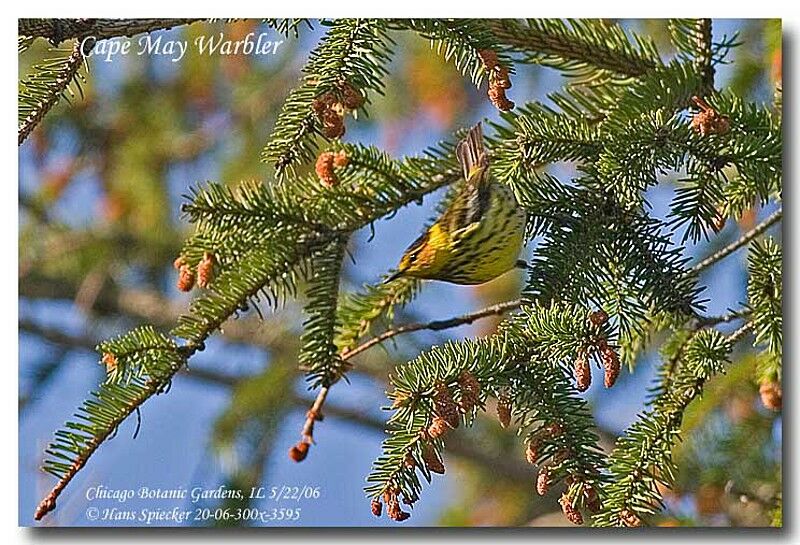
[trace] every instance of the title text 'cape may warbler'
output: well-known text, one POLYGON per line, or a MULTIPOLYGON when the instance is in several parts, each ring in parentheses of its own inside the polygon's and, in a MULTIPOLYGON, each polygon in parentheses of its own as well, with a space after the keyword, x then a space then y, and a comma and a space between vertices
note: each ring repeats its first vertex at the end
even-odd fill
POLYGON ((444 281, 459 284, 480 284, 493 279, 516 266, 524 237, 525 215, 509 187, 494 180, 491 175, 480 123, 478 123, 458 145, 456 151, 466 182, 448 207, 430 228, 408 247, 401 259, 396 272, 388 280, 403 276, 444 281))

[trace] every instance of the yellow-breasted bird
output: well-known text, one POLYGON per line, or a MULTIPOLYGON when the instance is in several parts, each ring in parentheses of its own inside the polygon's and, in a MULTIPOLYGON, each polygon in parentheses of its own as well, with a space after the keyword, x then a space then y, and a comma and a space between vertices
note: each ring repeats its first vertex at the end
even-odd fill
POLYGON ((526 218, 524 210, 519 206, 510 188, 492 178, 480 123, 478 123, 458 145, 456 151, 466 182, 445 211, 421 236, 406 249, 394 274, 387 281, 402 277, 439 280, 459 284, 479 284, 489 281, 519 265, 518 257, 523 241, 526 218))

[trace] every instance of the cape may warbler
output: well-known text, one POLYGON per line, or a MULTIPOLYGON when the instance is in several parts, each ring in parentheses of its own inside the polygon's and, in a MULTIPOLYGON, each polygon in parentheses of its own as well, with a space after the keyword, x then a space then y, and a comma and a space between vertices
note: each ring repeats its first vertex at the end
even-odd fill
POLYGON ((486 282, 517 266, 524 235, 525 215, 509 187, 494 180, 491 175, 480 123, 478 123, 458 145, 456 151, 466 182, 445 211, 404 253, 395 273, 388 280, 403 276, 444 281, 460 284, 478 284, 486 282))

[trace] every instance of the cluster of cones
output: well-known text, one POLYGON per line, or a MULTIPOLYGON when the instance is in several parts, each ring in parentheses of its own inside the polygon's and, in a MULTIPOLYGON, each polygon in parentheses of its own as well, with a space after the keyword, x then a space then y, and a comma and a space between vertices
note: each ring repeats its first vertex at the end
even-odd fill
MULTIPOLYGON (((611 388, 615 383, 619 375, 621 367, 618 353, 608 342, 604 337, 596 336, 592 345, 583 350, 579 351, 574 363, 574 371, 578 390, 582 392, 587 390, 591 384, 591 370, 589 362, 589 350, 594 349, 598 353, 605 372, 604 379, 605 388, 611 388)), ((598 328, 607 322, 608 316, 604 311, 598 310, 590 314, 588 320, 593 327, 598 328)))
POLYGON ((186 292, 191 291, 195 283, 201 288, 207 288, 212 280, 214 275, 215 257, 211 252, 204 252, 203 257, 198 264, 195 271, 186 261, 183 256, 179 256, 173 263, 174 268, 179 271, 179 276, 177 282, 178 290, 186 292))
POLYGON ((349 111, 355 110, 364 104, 365 99, 361 92, 349 83, 345 81, 337 90, 324 93, 313 101, 312 108, 318 120, 322 126, 322 134, 328 138, 341 138, 345 133, 344 115, 349 111))
POLYGON ((332 187, 336 185, 338 181, 334 168, 342 168, 348 164, 348 158, 344 149, 337 152, 326 151, 320 154, 316 162, 315 171, 322 184, 327 187, 332 187))
MULTIPOLYGON (((434 415, 428 427, 420 431, 421 461, 430 473, 445 474, 445 467, 433 442, 459 426, 462 414, 470 414, 480 403, 481 384, 469 370, 463 370, 457 377, 457 391, 459 395, 458 402, 454 398, 454 393, 445 381, 441 381, 436 384, 433 397, 434 415)), ((404 521, 411 515, 400 508, 397 490, 388 486, 383 495, 383 501, 387 506, 387 514, 393 521, 404 521)), ((410 450, 403 459, 405 467, 412 470, 417 466, 418 462, 410 450)), ((381 499, 375 498, 370 505, 375 516, 380 516, 382 512, 381 499)), ((404 496, 402 502, 412 506, 416 499, 404 496)))
POLYGON ((478 54, 486 69, 489 73, 489 81, 488 96, 493 105, 502 111, 508 111, 514 108, 515 103, 506 97, 506 90, 512 86, 510 81, 508 68, 499 63, 497 53, 491 50, 480 50, 478 54))

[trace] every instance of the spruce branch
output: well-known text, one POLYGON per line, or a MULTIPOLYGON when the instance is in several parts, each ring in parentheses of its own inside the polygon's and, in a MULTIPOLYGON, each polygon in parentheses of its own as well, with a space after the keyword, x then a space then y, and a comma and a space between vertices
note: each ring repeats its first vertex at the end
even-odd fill
POLYGON ((343 358, 348 359, 390 339, 399 335, 423 330, 438 331, 470 324, 477 320, 488 317, 501 315, 517 309, 523 304, 523 300, 512 300, 492 305, 476 311, 452 318, 432 321, 423 323, 411 323, 392 328, 366 341, 343 353, 343 358))
POLYGON ((585 485, 594 486, 600 478, 603 461, 585 404, 577 399, 564 366, 589 339, 601 333, 590 327, 586 312, 569 306, 536 307, 522 305, 520 314, 503 323, 499 333, 488 338, 451 343, 436 347, 399 367, 391 378, 394 389, 390 394, 395 412, 387 423, 389 435, 384 442, 383 455, 376 460, 366 488, 367 495, 375 500, 402 497, 410 504, 418 500, 422 485, 420 476, 430 482, 432 472, 443 472, 440 460, 444 433, 462 421, 469 426, 487 394, 497 396, 508 386, 515 392, 514 407, 523 425, 534 433, 548 424, 557 425, 560 430, 556 439, 536 457, 537 462, 554 456, 550 468, 560 477, 571 476, 585 485), (478 400, 472 399, 465 388, 465 375, 477 381, 478 400), (462 406, 460 419, 452 404, 457 401, 462 406), (446 424, 437 423, 436 418, 446 420, 446 424), (464 406, 464 398, 473 400, 464 406))
POLYGON ((671 40, 678 52, 680 58, 694 63, 702 82, 702 88, 699 92, 700 96, 704 96, 714 91, 714 64, 716 51, 712 38, 712 19, 671 19, 668 24, 671 40))
POLYGON ((57 431, 53 441, 45 451, 50 456, 44 460, 42 469, 58 478, 58 482, 37 506, 34 517, 37 521, 56 507, 56 500, 75 476, 86 464, 102 443, 113 434, 121 423, 151 397, 165 390, 174 376, 186 362, 189 352, 178 347, 174 341, 151 328, 145 327, 133 331, 116 339, 99 344, 97 349, 104 354, 103 360, 109 372, 109 378, 75 413, 76 420, 67 422, 64 429, 57 431))
POLYGON ((391 55, 390 47, 392 43, 386 32, 388 23, 384 20, 366 19, 339 19, 325 23, 331 28, 316 49, 312 52, 304 69, 303 83, 289 94, 279 115, 271 136, 263 151, 262 161, 274 163, 277 175, 281 177, 288 173, 293 173, 298 164, 312 160, 319 146, 318 137, 323 136, 331 140, 344 134, 344 113, 348 110, 363 110, 363 101, 369 101, 369 91, 382 93, 387 64, 391 55), (361 98, 355 103, 346 97, 347 90, 361 98))
POLYGON ((738 239, 694 265, 691 269, 692 274, 697 274, 728 256, 749 243, 762 234, 775 224, 782 220, 782 208, 771 214, 764 220, 750 230, 743 234, 738 239))
MULTIPOLYGON (((464 315, 443 320, 436 320, 425 323, 412 323, 390 329, 352 348, 342 350, 340 360, 344 362, 365 351, 389 339, 402 334, 423 330, 439 331, 472 323, 477 320, 491 316, 497 316, 516 309, 522 304, 522 300, 514 300, 490 306, 464 315)), ((312 406, 307 413, 306 419, 301 434, 302 440, 309 443, 313 442, 314 421, 321 420, 321 412, 330 389, 332 382, 328 385, 323 385, 320 389, 312 406)), ((334 382, 339 380, 340 374, 334 382)))
POLYGON ((681 421, 687 406, 700 394, 706 381, 722 371, 731 349, 732 342, 716 331, 706 329, 693 336, 686 346, 682 356, 683 363, 671 383, 652 401, 652 408, 643 414, 618 441, 609 461, 610 477, 603 489, 603 510, 592 519, 596 526, 639 526, 647 517, 656 513, 661 504, 661 498, 658 489, 659 484, 669 485, 673 482, 676 468, 671 456, 672 445, 679 439, 681 421))
POLYGON ((759 384, 782 383, 782 324, 782 249, 771 237, 761 241, 754 242, 748 257, 748 308, 751 312, 752 318, 750 322, 754 333, 754 346, 763 348, 765 353, 757 369, 759 384))
POLYGON ((56 103, 69 92, 70 86, 74 84, 81 94, 79 70, 84 63, 84 51, 80 42, 75 42, 70 50, 53 49, 52 52, 61 54, 33 67, 33 73, 20 83, 18 119, 18 145, 21 145, 33 130, 56 103))
POLYGON ((487 28, 486 20, 478 19, 392 19, 389 24, 393 30, 410 30, 431 41, 431 47, 448 62, 452 60, 459 72, 469 77, 478 88, 489 72, 481 56, 484 51, 498 52, 497 62, 509 73, 513 73, 513 65, 509 57, 500 51, 501 47, 491 30, 487 28))
POLYGON ((23 18, 18 20, 18 35, 23 36, 45 38, 55 45, 70 39, 76 39, 80 41, 88 37, 93 37, 98 40, 122 36, 130 37, 142 33, 146 33, 167 29, 204 20, 195 18, 173 19, 39 19, 23 18))
POLYGON ((529 19, 523 22, 515 20, 488 20, 489 27, 500 42, 510 51, 521 55, 523 62, 532 62, 556 68, 584 82, 601 80, 610 77, 638 77, 659 66, 662 62, 653 41, 634 34, 634 43, 630 42, 625 32, 618 25, 599 20, 529 19))

